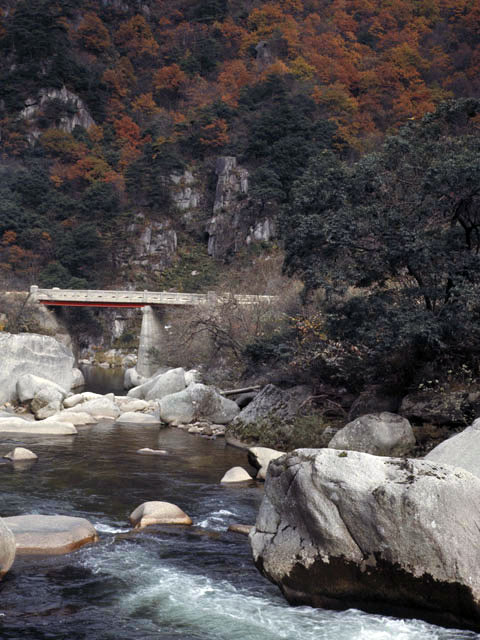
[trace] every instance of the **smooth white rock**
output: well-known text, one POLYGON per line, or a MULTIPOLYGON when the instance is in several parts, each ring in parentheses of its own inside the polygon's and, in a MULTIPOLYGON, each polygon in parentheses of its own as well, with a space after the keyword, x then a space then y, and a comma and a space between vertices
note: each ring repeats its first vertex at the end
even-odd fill
POLYGON ((193 520, 182 510, 177 506, 171 503, 160 501, 150 501, 141 504, 131 513, 129 518, 132 524, 137 528, 142 528, 149 525, 156 524, 172 524, 191 525, 193 520))
POLYGON ((244 482, 252 480, 252 478, 244 468, 238 466, 230 469, 225 473, 220 482, 223 483, 231 483, 244 482))
POLYGON ((127 412, 120 415, 116 420, 117 423, 126 424, 150 425, 157 426, 161 424, 161 422, 159 418, 149 414, 145 414, 137 412, 127 412))
POLYGON ((0 418, 0 433, 26 433, 44 435, 74 435, 78 433, 74 426, 65 422, 56 422, 47 420, 35 421, 24 420, 20 418, 0 418))
POLYGON ((25 448, 21 447, 17 447, 2 457, 15 461, 35 460, 39 458, 35 453, 25 448))

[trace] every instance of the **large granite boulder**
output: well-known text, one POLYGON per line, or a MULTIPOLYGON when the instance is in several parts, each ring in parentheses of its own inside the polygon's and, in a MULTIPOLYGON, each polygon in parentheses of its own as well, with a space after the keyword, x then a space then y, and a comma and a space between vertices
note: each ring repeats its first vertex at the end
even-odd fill
POLYGON ((18 417, 6 418, 0 418, 0 433, 15 433, 24 434, 47 435, 74 435, 78 433, 74 426, 65 422, 57 422, 47 419, 38 421, 26 420, 18 417))
POLYGON ((235 423, 244 424, 244 425, 254 423, 269 417, 274 417, 280 419, 287 419, 296 415, 307 398, 311 395, 311 390, 307 387, 303 386, 299 386, 286 390, 282 390, 271 383, 263 388, 247 406, 236 416, 235 423))
POLYGON ((468 425, 469 402, 467 393, 462 391, 452 392, 444 392, 437 390, 427 390, 415 392, 404 397, 400 406, 399 413, 404 416, 412 422, 430 423, 437 425, 462 426, 468 425))
POLYGON ((480 419, 476 419, 473 424, 461 432, 442 442, 426 455, 425 459, 436 463, 447 464, 464 469, 476 476, 480 478, 480 419))
POLYGON ((140 385, 129 390, 127 395, 131 398, 150 400, 158 400, 168 395, 181 391, 186 388, 185 371, 183 368, 171 369, 153 376, 140 385))
POLYGON ((26 333, 14 334, 0 332, 0 352, 2 356, 2 365, 0 369, 0 404, 8 401, 13 402, 17 400, 17 381, 26 374, 36 375, 56 383, 64 389, 70 390, 73 377, 74 356, 71 350, 50 336, 26 333))
POLYGON ((160 417, 162 421, 172 425, 187 424, 196 421, 202 420, 218 424, 227 424, 232 421, 239 412, 238 404, 220 395, 215 388, 199 383, 193 383, 182 391, 166 396, 160 400, 160 417))
POLYGON ((7 525, 2 517, 0 520, 0 579, 10 568, 15 560, 16 550, 15 538, 11 530, 7 525))
POLYGON ((52 392, 54 398, 60 396, 62 400, 67 397, 68 391, 66 390, 58 384, 47 379, 33 374, 26 374, 19 377, 16 384, 17 395, 20 402, 32 401, 38 393, 42 391, 48 392, 52 392))
POLYGON ((408 420, 399 415, 387 412, 383 412, 379 414, 367 414, 355 419, 337 432, 329 443, 328 448, 358 451, 375 455, 396 457, 406 455, 414 446, 416 442, 411 425, 408 420))
POLYGON ((330 449, 299 449, 270 463, 265 486, 265 494, 250 540, 255 564, 262 573, 278 586, 291 603, 318 607, 347 609, 353 607, 373 612, 422 617, 450 625, 480 628, 480 547, 477 543, 480 526, 480 479, 465 471, 427 461, 380 457, 357 452, 341 452, 330 449))
POLYGON ((147 400, 159 400, 168 395, 181 391, 186 388, 185 375, 185 370, 182 368, 175 368, 177 369, 172 369, 160 375, 154 380, 154 384, 146 391, 145 398, 147 400))
POLYGON ((64 397, 61 392, 55 389, 46 387, 48 388, 43 388, 36 392, 36 393, 30 404, 30 407, 35 416, 39 420, 44 419, 52 416, 62 410, 63 402, 64 397))
POLYGON ((90 522, 84 518, 55 515, 43 515, 33 514, 3 518, 4 522, 12 531, 15 538, 17 554, 22 555, 53 555, 69 553, 88 543, 98 541, 98 536, 96 530, 90 522))

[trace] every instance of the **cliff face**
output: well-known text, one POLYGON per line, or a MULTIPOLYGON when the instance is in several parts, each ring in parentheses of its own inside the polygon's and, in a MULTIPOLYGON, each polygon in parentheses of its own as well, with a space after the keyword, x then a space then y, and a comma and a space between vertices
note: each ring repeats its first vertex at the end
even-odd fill
POLYGON ((20 111, 20 116, 28 127, 28 138, 33 145, 42 132, 41 119, 47 117, 48 110, 57 110, 54 119, 55 127, 64 132, 72 133, 76 127, 87 129, 96 125, 86 106, 79 96, 69 91, 64 86, 60 89, 52 88, 41 88, 37 96, 25 99, 25 107, 20 111))
POLYGON ((208 240, 208 254, 216 258, 223 258, 233 255, 240 249, 253 243, 270 242, 275 236, 275 223, 272 217, 260 212, 249 196, 249 174, 248 170, 238 165, 236 157, 230 156, 222 156, 217 159, 215 172, 217 176, 217 183, 213 208, 213 215, 207 224, 208 240))

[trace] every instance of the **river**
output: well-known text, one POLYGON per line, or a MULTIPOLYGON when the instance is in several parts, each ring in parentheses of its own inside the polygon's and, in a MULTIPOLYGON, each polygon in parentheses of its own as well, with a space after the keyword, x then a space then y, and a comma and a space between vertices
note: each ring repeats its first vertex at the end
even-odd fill
POLYGON ((208 440, 179 430, 115 425, 108 421, 82 428, 77 436, 57 438, 24 436, 19 440, 5 435, 0 439, 2 455, 17 445, 29 447, 39 455, 39 460, 26 468, 16 467, 6 461, 0 462, 1 514, 5 516, 28 513, 61 514, 87 517, 100 533, 100 542, 64 556, 17 558, 12 568, 0 584, 0 639, 5 640, 128 640, 134 639, 179 640, 450 640, 480 637, 471 632, 448 630, 419 621, 368 615, 354 610, 334 612, 289 606, 276 587, 264 579, 252 564, 247 537, 226 531, 230 523, 253 523, 263 491, 261 484, 244 487, 223 486, 218 482, 226 470, 239 464, 247 468, 245 452, 226 446, 222 439, 208 440), (194 520, 194 527, 150 527, 140 532, 130 532, 127 515, 137 506, 147 500, 165 500, 179 505, 194 520), (163 448, 170 452, 166 457, 137 455, 136 451, 141 447, 163 448))

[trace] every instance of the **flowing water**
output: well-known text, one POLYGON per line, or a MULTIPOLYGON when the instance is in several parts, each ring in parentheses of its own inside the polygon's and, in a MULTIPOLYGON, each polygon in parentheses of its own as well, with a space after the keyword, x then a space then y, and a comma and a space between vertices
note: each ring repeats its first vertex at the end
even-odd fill
POLYGON ((26 446, 39 454, 39 460, 28 466, 17 467, 8 462, 0 463, 1 514, 5 516, 27 513, 60 514, 87 517, 100 533, 100 542, 64 556, 17 558, 13 567, 0 584, 0 639, 122 640, 134 639, 181 640, 448 640, 478 638, 475 633, 445 629, 419 621, 368 615, 354 610, 334 612, 289 606, 276 587, 265 580, 252 565, 247 537, 226 531, 229 523, 253 523, 262 495, 262 485, 228 487, 218 483, 226 469, 239 464, 247 468, 245 452, 226 446, 221 439, 209 440, 174 429, 126 426, 105 422, 81 430, 76 437, 55 438, 24 436, 19 440, 0 436, 0 455, 17 445, 26 446), (149 527, 139 532, 129 531, 128 514, 141 503, 150 500, 164 500, 179 504, 193 519, 194 527, 149 527), (135 453, 140 447, 167 448, 169 456, 143 456, 135 453))

